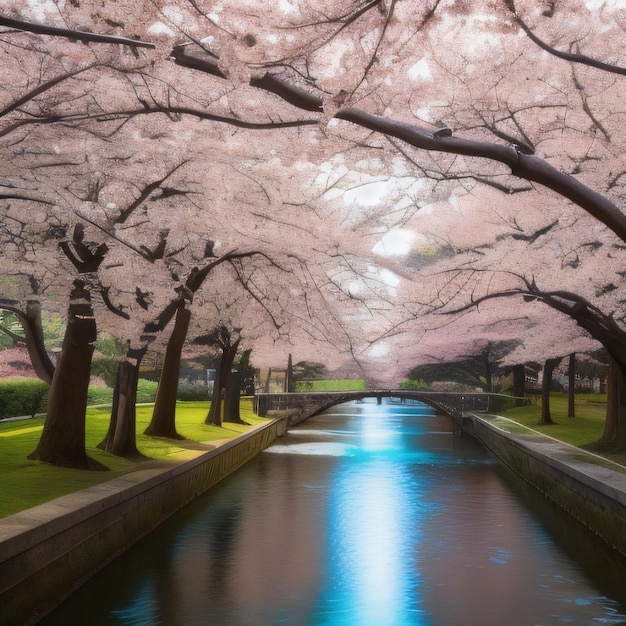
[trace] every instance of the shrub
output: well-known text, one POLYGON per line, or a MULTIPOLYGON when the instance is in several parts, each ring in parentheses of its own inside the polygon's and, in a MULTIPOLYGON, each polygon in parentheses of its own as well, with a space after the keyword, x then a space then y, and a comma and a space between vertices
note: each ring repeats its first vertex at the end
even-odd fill
POLYGON ((430 387, 427 382, 423 380, 408 379, 402 382, 398 385, 401 389, 412 390, 426 390, 430 387))
POLYGON ((102 387, 90 385, 89 387, 87 404, 91 406, 98 405, 110 405, 112 402, 113 393, 113 389, 108 387, 102 387))
POLYGON ((45 412, 49 386, 47 383, 36 379, 27 379, 16 378, 0 381, 0 419, 27 415, 34 416, 35 414, 45 412))
POLYGON ((91 366, 91 375, 99 377, 103 379, 108 387, 114 387, 116 379, 119 364, 119 360, 108 358, 93 358, 91 366))
POLYGON ((140 378, 138 382, 137 389, 137 403, 149 403, 155 401, 158 384, 157 382, 147 380, 140 378))
POLYGON ((211 399, 211 394, 208 387, 200 385, 180 385, 177 394, 177 399, 181 401, 206 401, 211 399))

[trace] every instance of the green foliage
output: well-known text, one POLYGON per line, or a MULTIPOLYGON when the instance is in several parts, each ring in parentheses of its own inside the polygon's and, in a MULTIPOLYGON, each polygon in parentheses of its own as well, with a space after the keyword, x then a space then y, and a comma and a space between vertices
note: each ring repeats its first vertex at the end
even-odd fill
POLYGON ((119 360, 108 358, 92 358, 91 375, 102 378, 108 387, 114 387, 116 379, 119 364, 119 360))
POLYGON ((99 333, 96 347, 99 352, 108 357, 122 357, 126 352, 126 348, 125 344, 115 337, 107 333, 99 333))
POLYGON ((60 350, 62 346, 66 328, 66 324, 64 320, 59 317, 43 317, 42 322, 43 332, 46 349, 50 351, 55 350, 60 350))
POLYGON ((0 350, 12 347, 14 344, 14 339, 9 335, 13 334, 24 338, 24 332, 21 324, 17 318, 12 312, 0 309, 0 326, 8 332, 0 332, 0 350))
POLYGON ((137 389, 137 403, 150 403, 155 401, 158 386, 158 382, 148 380, 140 378, 138 382, 137 389))
POLYGON ((87 402, 88 406, 93 406, 107 404, 111 404, 113 395, 113 389, 109 387, 98 387, 90 385, 88 392, 88 398, 87 402))
POLYGON ((177 399, 180 401, 184 401, 188 402, 193 401, 205 401, 209 400, 211 395, 207 386, 199 385, 180 385, 177 394, 177 399))
POLYGON ((414 390, 428 390, 429 386, 427 382, 421 379, 417 380, 412 379, 408 379, 402 382, 398 385, 401 389, 414 390))
POLYGON ((318 363, 303 361, 301 361, 293 366, 294 379, 297 381, 299 380, 306 381, 316 379, 321 379, 326 375, 327 369, 325 365, 318 363))
POLYGON ((315 391, 358 391, 366 389, 366 382, 362 379, 347 379, 343 380, 327 380, 297 381, 296 384, 296 392, 315 391))
POLYGON ((0 419, 19 416, 34 416, 35 414, 45 412, 49 388, 48 384, 36 379, 22 379, 17 378, 0 381, 0 419))

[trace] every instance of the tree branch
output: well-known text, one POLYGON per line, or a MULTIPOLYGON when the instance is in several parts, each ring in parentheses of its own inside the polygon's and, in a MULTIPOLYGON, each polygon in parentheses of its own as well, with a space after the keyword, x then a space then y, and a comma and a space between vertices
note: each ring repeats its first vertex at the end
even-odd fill
POLYGON ((512 14, 514 19, 524 31, 531 40, 542 49, 556 57, 574 63, 582 64, 615 74, 626 76, 626 68, 606 63, 579 53, 572 53, 560 51, 551 46, 536 36, 516 12, 515 4, 514 0, 505 0, 505 4, 512 14))
POLYGON ((78 41, 127 45, 133 47, 140 47, 154 49, 156 46, 152 43, 139 40, 122 37, 56 27, 33 23, 10 18, 0 15, 0 26, 8 27, 17 30, 30 32, 52 36, 56 36, 78 41))

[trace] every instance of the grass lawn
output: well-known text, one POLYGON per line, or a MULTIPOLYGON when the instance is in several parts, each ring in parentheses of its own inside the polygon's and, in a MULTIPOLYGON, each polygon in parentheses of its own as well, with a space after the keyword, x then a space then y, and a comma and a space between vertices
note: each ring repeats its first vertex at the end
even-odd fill
POLYGON ((579 447, 587 448, 619 463, 626 465, 626 453, 612 454, 607 452, 595 450, 593 444, 599 440, 603 433, 606 411, 606 396, 602 394, 576 394, 574 418, 567 418, 568 399, 565 393, 552 393, 551 398, 551 414, 554 425, 539 425, 541 413, 541 402, 540 398, 533 399, 533 403, 529 406, 510 409, 502 412, 502 415, 544 434, 579 447))
MULTIPOLYGON (((0 422, 0 474, 3 478, 0 493, 0 518, 61 496, 114 478, 122 474, 140 468, 143 464, 126 460, 99 450, 96 446, 105 436, 109 423, 110 407, 88 408, 86 420, 87 439, 86 444, 88 455, 108 467, 110 471, 98 472, 56 467, 26 458, 37 446, 43 426, 43 418, 11 422, 0 422)), ((226 423, 221 427, 205 425, 204 420, 210 406, 209 402, 178 403, 176 418, 178 431, 187 441, 177 441, 147 437, 143 432, 150 421, 153 405, 138 405, 137 410, 137 446, 141 453, 152 459, 161 460, 183 458, 184 453, 193 447, 193 442, 213 441, 235 437, 248 429, 246 425, 226 423)), ((241 419, 252 425, 268 420, 254 416, 251 399, 241 399, 241 419)))
POLYGON ((365 390, 367 387, 364 379, 341 379, 337 380, 322 380, 300 381, 296 382, 296 392, 304 392, 349 391, 358 391, 365 390))

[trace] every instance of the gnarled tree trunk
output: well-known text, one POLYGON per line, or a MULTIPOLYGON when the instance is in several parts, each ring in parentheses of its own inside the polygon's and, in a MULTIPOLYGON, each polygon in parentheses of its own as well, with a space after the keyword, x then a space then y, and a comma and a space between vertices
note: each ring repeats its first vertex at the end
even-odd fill
POLYGON ((145 458, 138 450, 136 444, 136 409, 137 387, 141 361, 147 350, 146 346, 138 349, 129 348, 125 358, 119 365, 113 400, 109 429, 105 438, 98 446, 108 452, 124 458, 139 460, 145 458))
POLYGON ((40 440, 36 449, 28 458, 59 466, 86 469, 107 469, 87 456, 85 446, 85 419, 92 357, 97 336, 96 324, 91 304, 90 294, 82 281, 76 279, 70 298, 68 321, 62 349, 54 374, 49 394, 47 414, 40 440))

